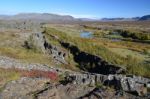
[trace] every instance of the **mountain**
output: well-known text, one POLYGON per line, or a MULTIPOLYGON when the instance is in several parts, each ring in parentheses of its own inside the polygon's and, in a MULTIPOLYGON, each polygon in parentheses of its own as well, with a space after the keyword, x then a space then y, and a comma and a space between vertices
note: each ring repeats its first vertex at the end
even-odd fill
POLYGON ((102 18, 101 21, 135 21, 139 20, 140 17, 135 17, 131 18, 102 18))
POLYGON ((41 21, 39 20, 43 21, 47 21, 45 22, 50 21, 59 21, 57 22, 62 21, 72 21, 77 20, 73 17, 68 15, 60 15, 54 14, 44 13, 40 14, 42 13, 22 13, 20 14, 14 15, 12 16, 0 15, 0 19, 3 20, 37 20, 41 21))
POLYGON ((144 16, 143 16, 138 20, 143 21, 150 20, 150 15, 146 15, 144 16))
POLYGON ((9 17, 11 16, 5 15, 0 15, 0 19, 10 18, 9 17))

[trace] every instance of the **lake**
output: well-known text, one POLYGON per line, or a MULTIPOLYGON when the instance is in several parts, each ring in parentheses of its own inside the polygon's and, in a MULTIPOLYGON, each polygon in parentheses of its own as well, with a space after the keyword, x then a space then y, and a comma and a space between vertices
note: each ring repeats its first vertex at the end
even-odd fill
POLYGON ((85 38, 92 38, 93 36, 91 32, 86 31, 82 31, 80 35, 80 37, 85 38))

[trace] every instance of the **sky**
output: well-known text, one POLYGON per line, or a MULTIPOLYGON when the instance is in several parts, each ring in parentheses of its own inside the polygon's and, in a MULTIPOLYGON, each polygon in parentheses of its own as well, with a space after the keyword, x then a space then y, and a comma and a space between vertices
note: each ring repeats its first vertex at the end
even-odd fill
POLYGON ((65 15, 71 15, 78 18, 104 18, 125 17, 134 17, 141 16, 145 15, 150 14, 150 0, 0 0, 0 14, 11 15, 12 15, 20 13, 51 13, 65 15))

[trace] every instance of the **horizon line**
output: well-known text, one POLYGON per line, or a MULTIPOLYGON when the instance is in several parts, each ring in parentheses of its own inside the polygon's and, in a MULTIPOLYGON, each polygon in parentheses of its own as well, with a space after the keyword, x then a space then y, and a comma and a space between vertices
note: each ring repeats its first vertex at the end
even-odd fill
POLYGON ((113 17, 99 17, 91 15, 86 15, 82 14, 84 15, 79 14, 75 14, 63 13, 55 13, 51 12, 53 13, 43 12, 18 12, 20 13, 16 13, 4 14, 0 13, 0 15, 12 16, 22 14, 51 14, 63 16, 71 16, 75 18, 85 18, 89 19, 87 18, 92 19, 97 19, 110 18, 130 18, 141 17, 147 15, 149 14, 147 14, 139 16, 125 17, 121 16, 113 17))

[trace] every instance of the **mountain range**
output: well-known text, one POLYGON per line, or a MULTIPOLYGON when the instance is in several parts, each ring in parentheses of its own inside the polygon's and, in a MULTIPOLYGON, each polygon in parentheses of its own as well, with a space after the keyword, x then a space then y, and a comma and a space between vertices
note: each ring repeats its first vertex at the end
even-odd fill
POLYGON ((144 15, 146 16, 142 16, 139 20, 150 20, 150 15, 144 15))
POLYGON ((62 21, 60 22, 65 21, 73 21, 77 20, 73 17, 68 15, 60 15, 54 14, 44 13, 40 14, 42 13, 19 13, 21 14, 13 15, 0 15, 0 20, 36 20, 40 21, 44 22, 42 21, 47 22, 47 21, 50 22, 57 22, 62 21))
POLYGON ((146 15, 141 17, 125 18, 104 18, 100 19, 84 18, 75 18, 69 15, 60 15, 56 14, 44 13, 19 13, 21 14, 11 15, 0 15, 0 20, 36 20, 41 21, 39 20, 46 22, 58 22, 73 21, 143 21, 150 20, 150 15, 146 15))

